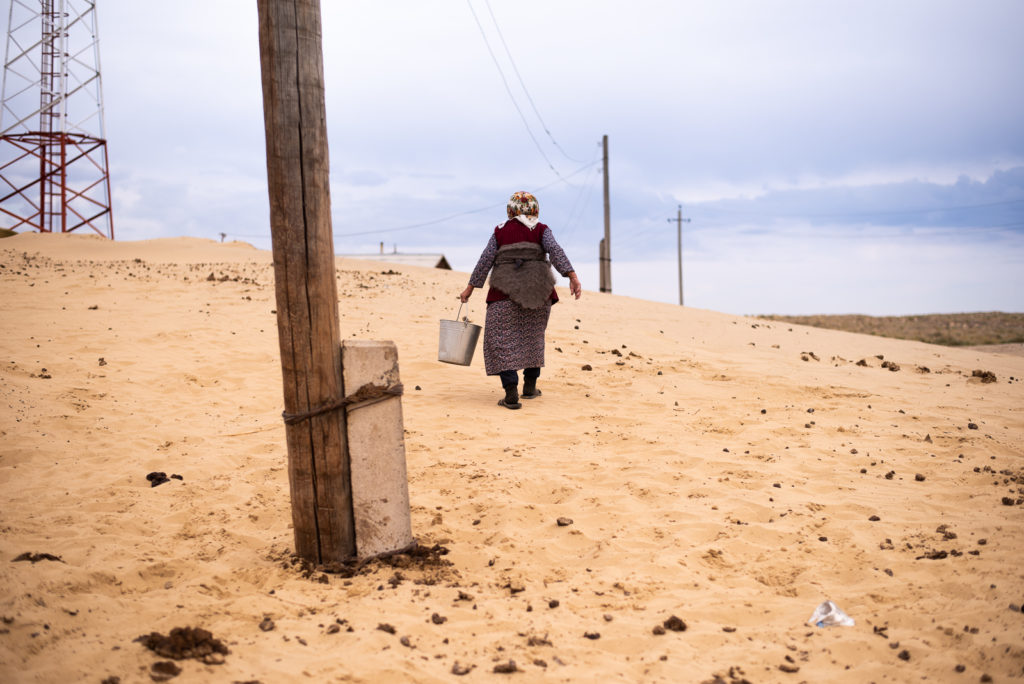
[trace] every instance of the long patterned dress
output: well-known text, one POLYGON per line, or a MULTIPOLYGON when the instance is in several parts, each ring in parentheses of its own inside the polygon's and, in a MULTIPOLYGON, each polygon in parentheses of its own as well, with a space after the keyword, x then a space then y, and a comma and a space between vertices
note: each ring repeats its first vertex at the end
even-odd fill
MULTIPOLYGON (((486 375, 496 375, 504 371, 544 366, 545 334, 552 303, 558 300, 553 292, 552 300, 541 308, 527 309, 510 299, 504 298, 494 301, 496 291, 498 296, 505 296, 493 288, 488 298, 483 347, 486 375)), ((554 237, 551 230, 541 223, 533 230, 542 230, 540 245, 549 256, 552 265, 561 275, 566 276, 574 270, 563 250, 554 237)), ((483 287, 497 257, 499 245, 496 237, 493 233, 472 273, 469 283, 475 288, 483 287)))

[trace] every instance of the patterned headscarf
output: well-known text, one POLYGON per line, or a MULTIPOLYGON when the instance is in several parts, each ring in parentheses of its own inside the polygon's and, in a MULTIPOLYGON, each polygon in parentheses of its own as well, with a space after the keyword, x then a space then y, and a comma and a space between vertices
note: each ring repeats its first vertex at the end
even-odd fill
POLYGON ((509 219, 515 218, 524 224, 531 230, 536 226, 539 221, 539 205, 537 199, 530 193, 523 191, 519 191, 512 195, 507 205, 507 214, 509 219))

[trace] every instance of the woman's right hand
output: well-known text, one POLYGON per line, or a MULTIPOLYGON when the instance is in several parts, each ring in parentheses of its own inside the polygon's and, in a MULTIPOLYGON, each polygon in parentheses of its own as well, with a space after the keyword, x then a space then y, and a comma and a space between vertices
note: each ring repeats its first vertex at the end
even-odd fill
POLYGON ((582 292, 582 287, 578 277, 574 271, 569 274, 570 282, 570 292, 574 295, 576 300, 580 299, 582 292))
POLYGON ((468 285, 464 291, 460 293, 459 297, 462 303, 466 303, 471 295, 474 289, 475 289, 473 285, 468 285))

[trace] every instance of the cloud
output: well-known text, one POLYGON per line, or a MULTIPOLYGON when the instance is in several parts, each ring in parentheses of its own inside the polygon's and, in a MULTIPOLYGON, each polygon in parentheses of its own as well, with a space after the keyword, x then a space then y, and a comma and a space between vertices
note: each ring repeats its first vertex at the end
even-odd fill
POLYGON ((799 219, 812 225, 825 224, 856 227, 873 225, 910 227, 951 226, 970 228, 1016 227, 1024 232, 1024 165, 1005 170, 998 170, 982 181, 962 176, 953 183, 943 184, 912 179, 896 182, 868 185, 839 185, 825 184, 815 187, 763 191, 759 196, 687 204, 687 211, 697 217, 697 225, 725 226, 754 222, 765 226, 799 219))
MULTIPOLYGON (((871 266, 896 253, 931 279, 945 277, 921 248, 952 230, 973 258, 949 264, 949 279, 970 263, 986 276, 993 244, 1013 254, 1020 244, 1002 239, 1019 229, 1024 161, 1024 90, 1018 87, 1024 5, 1013 0, 969 4, 920 0, 836 4, 808 0, 669 3, 639 0, 626 11, 613 0, 490 3, 516 65, 551 135, 572 158, 594 160, 602 134, 610 135, 611 216, 616 289, 672 301, 675 291, 670 262, 667 280, 638 265, 674 254, 676 204, 684 204, 686 247, 694 266, 696 300, 736 308, 742 302, 721 298, 765 260, 786 267, 785 283, 804 283, 840 249, 871 266)), ((562 184, 536 148, 507 93, 469 9, 463 3, 354 2, 321 4, 333 215, 338 251, 377 251, 381 240, 409 251, 444 251, 457 268, 470 269, 513 189, 533 189, 541 199, 542 214, 582 271, 592 267, 603 230, 600 173, 596 166, 562 184)), ((134 3, 121 0, 100 7, 106 113, 117 235, 136 238, 186 234, 215 238, 220 231, 269 247, 262 104, 256 8, 235 3, 134 3)), ((486 36, 541 149, 563 177, 583 164, 563 157, 535 116, 482 2, 474 0, 486 36)), ((881 282, 904 282, 898 268, 871 271, 881 282)), ((741 310, 784 310, 788 301, 777 298, 741 310)), ((776 291, 750 281, 755 297, 776 291)), ((996 301, 992 289, 975 284, 975 290, 996 301)), ((955 261, 958 250, 939 253, 955 261)))

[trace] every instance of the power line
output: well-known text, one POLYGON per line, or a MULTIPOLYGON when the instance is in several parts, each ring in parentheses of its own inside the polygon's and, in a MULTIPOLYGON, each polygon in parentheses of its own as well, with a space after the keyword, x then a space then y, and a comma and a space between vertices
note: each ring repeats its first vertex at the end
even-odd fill
POLYGON ((533 133, 526 118, 516 100, 514 96, 503 71, 490 45, 483 27, 474 9, 470 0, 466 0, 468 5, 491 57, 498 71, 504 86, 530 137, 538 151, 550 168, 560 179, 565 180, 555 167, 542 148, 533 133))
MULTIPOLYGON (((381 233, 396 232, 439 223, 462 216, 498 208, 504 205, 500 203, 462 212, 426 222, 394 228, 354 233, 334 233, 335 237, 345 237, 381 233)), ((838 234, 825 234, 815 232, 791 235, 791 237, 803 239, 870 239, 890 236, 889 233, 873 233, 869 234, 845 232, 838 234)), ((962 227, 976 232, 983 231, 991 233, 1001 228, 1024 227, 1024 222, 962 227)), ((661 237, 665 237, 659 228, 642 229, 631 237, 630 245, 635 248, 628 251, 632 254, 641 253, 637 248, 636 241, 653 233, 661 237)), ((249 234, 227 233, 227 237, 238 238, 270 239, 270 234, 249 234)), ((733 228, 733 224, 701 222, 703 228, 733 228)), ((773 235, 777 238, 786 238, 787 234, 769 229, 760 229, 753 232, 773 235)), ((561 239, 564 243, 574 230, 568 228, 561 239)), ((588 183, 585 187, 592 190, 593 184, 588 183)), ((554 184, 550 184, 537 189, 542 190, 554 184)), ((570 225, 567 219, 566 226, 570 225)))
MULTIPOLYGON (((571 207, 568 217, 563 224, 565 231, 563 239, 567 240, 574 232, 583 216, 583 212, 588 205, 593 187, 596 180, 596 174, 591 174, 589 179, 585 179, 581 186, 571 207)), ((591 164, 595 164, 600 160, 598 152, 591 164)))
POLYGON ((536 116, 545 132, 553 144, 566 159, 578 163, 584 163, 584 161, 572 157, 568 155, 555 139, 543 119, 518 69, 488 0, 484 1, 490 15, 514 72, 536 116))
MULTIPOLYGON (((505 203, 498 203, 449 215, 444 217, 425 222, 387 229, 342 233, 334 233, 335 237, 348 237, 375 234, 397 232, 441 223, 458 217, 482 212, 505 206, 505 203)), ((572 177, 595 165, 599 162, 596 160, 577 169, 565 177, 559 176, 560 180, 555 181, 539 187, 535 191, 543 190, 563 182, 570 185, 566 179, 572 177)))
POLYGON ((459 217, 494 209, 504 205, 500 204, 496 204, 461 212, 453 214, 429 221, 388 229, 364 231, 345 233, 334 233, 334 237, 347 237, 396 232, 438 224, 459 217))
MULTIPOLYGON (((485 206, 460 212, 424 222, 392 228, 344 233, 333 232, 334 237, 349 237, 376 234, 397 232, 442 223, 451 219, 482 212, 505 206, 504 202, 485 206)), ((565 177, 536 188, 537 192, 541 191, 563 182, 570 185, 566 179, 575 176, 598 163, 601 160, 595 160, 576 169, 565 177)), ((229 233, 229 237, 264 238, 271 238, 268 234, 261 235, 229 233)))
POLYGON ((590 201, 598 176, 597 174, 591 174, 590 178, 584 181, 571 208, 569 215, 564 224, 565 236, 566 240, 574 234, 583 218, 585 209, 589 206, 590 201))
MULTIPOLYGON (((333 233, 337 237, 349 237, 397 232, 438 224, 456 218, 502 207, 502 202, 460 212, 428 221, 393 228, 345 233, 333 233)), ((929 209, 899 210, 891 212, 872 212, 827 214, 826 216, 852 216, 924 213, 983 208, 1024 202, 1024 198, 971 205, 964 205, 929 209)), ((576 226, 574 221, 582 217, 582 210, 589 200, 593 186, 593 178, 579 185, 579 191, 564 225, 566 231, 563 240, 567 239, 574 231, 576 226), (586 198, 579 204, 585 193, 586 198)), ((559 176, 559 180, 537 187, 535 191, 541 191, 563 182, 570 185, 566 179, 574 177, 601 161, 596 159, 572 171, 565 177, 559 176)), ((1009 223, 979 226, 973 226, 974 229, 992 229, 1018 227, 1024 225, 1021 221, 1009 223)), ((242 234, 230 233, 230 237, 259 238, 269 238, 269 235, 242 234)), ((700 222, 706 227, 733 227, 726 223, 705 221, 700 222)), ((632 237, 636 238, 644 237, 655 231, 653 224, 651 228, 641 230, 632 237)), ((822 216, 821 214, 795 214, 796 218, 822 216)), ((765 212, 732 212, 727 210, 723 213, 755 213, 763 217, 765 212)), ((652 224, 657 219, 647 218, 652 224)), ((857 235, 856 237, 873 237, 866 235, 857 235)), ((850 234, 841 237, 854 237, 850 234)))

